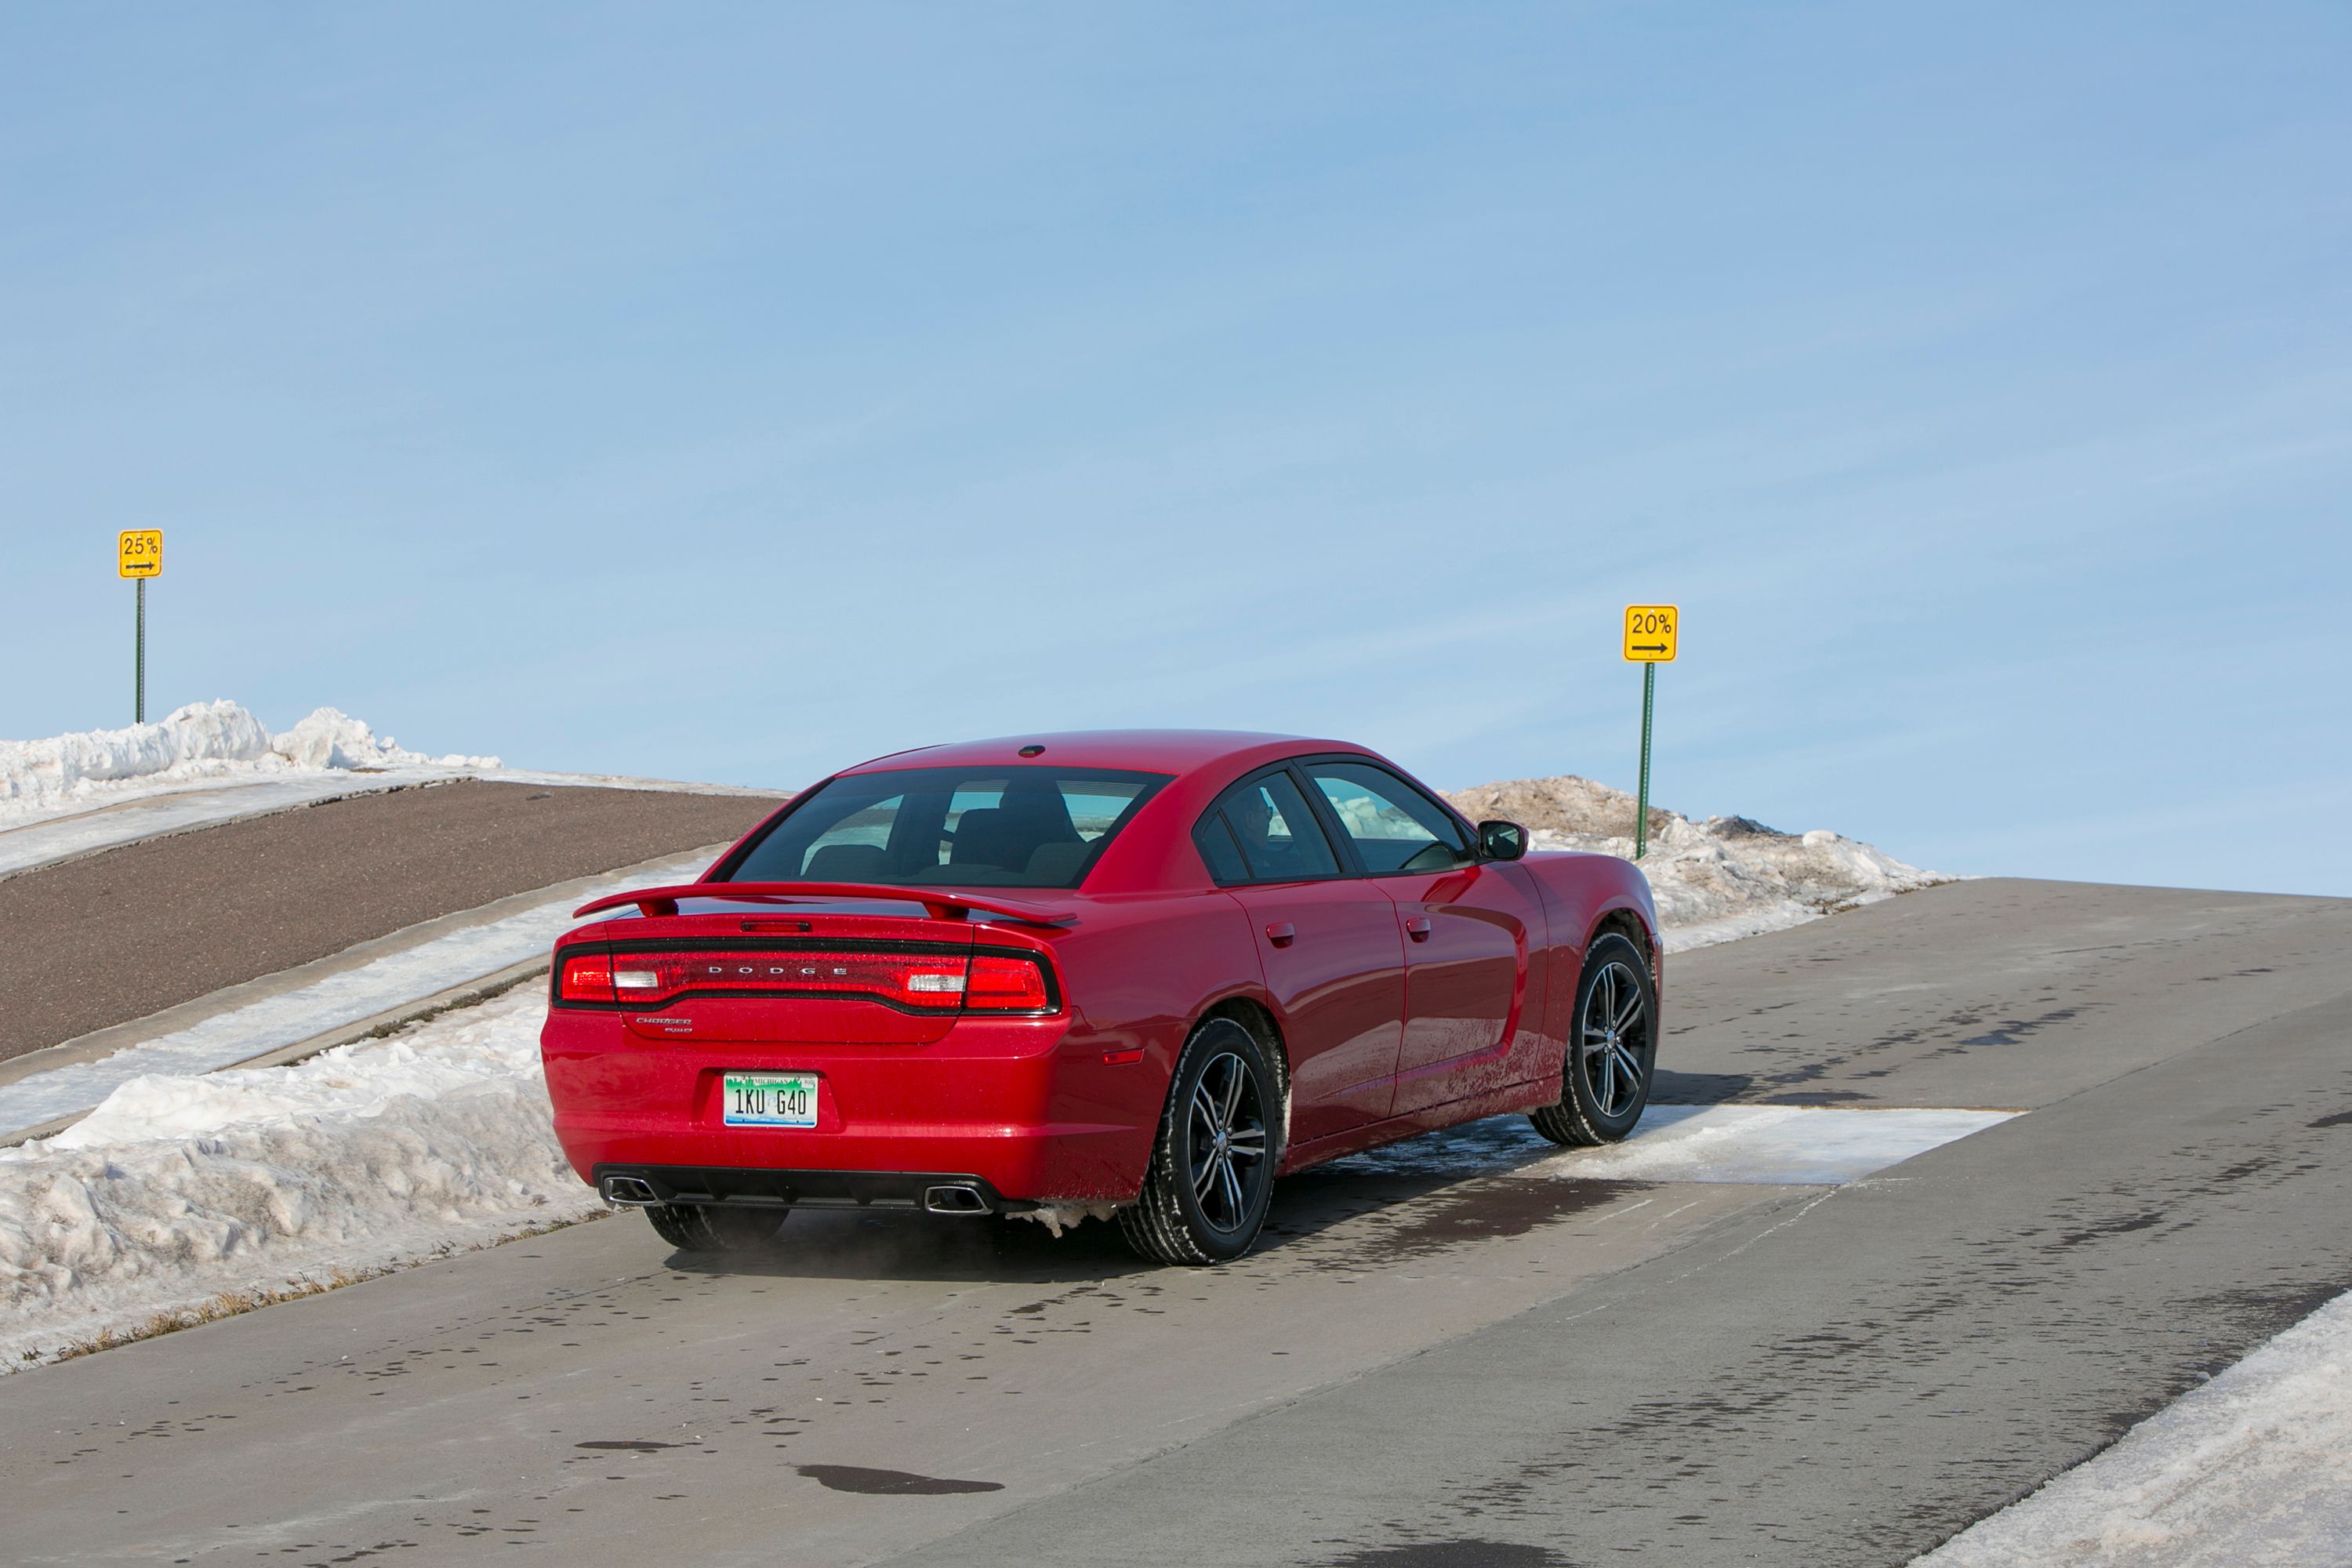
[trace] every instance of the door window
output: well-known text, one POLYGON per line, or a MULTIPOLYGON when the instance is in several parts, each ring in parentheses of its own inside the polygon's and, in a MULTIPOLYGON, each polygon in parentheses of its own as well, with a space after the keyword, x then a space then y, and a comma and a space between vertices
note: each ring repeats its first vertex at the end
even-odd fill
POLYGON ((1385 770, 1368 764, 1347 763, 1307 763, 1307 772, 1329 805, 1369 875, 1444 871, 1473 859, 1467 839, 1453 816, 1418 790, 1385 770))
POLYGON ((1259 882, 1297 881, 1338 875, 1339 860, 1301 792, 1287 773, 1275 773, 1246 782, 1227 792, 1203 818, 1195 837, 1214 876, 1225 882, 1235 847, 1246 868, 1245 880, 1259 882), (1232 847, 1220 842, 1218 820, 1232 847))

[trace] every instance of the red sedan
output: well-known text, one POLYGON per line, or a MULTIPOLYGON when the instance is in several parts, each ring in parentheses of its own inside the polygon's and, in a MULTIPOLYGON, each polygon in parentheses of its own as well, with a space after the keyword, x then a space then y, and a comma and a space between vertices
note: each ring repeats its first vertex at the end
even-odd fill
POLYGON ((1661 946, 1648 883, 1631 864, 1607 856, 1527 852, 1517 824, 1468 821, 1377 753, 1329 741, 1217 732, 1130 731, 1042 735, 929 748, 870 761, 803 791, 733 847, 698 882, 600 899, 556 947, 543 1050, 557 1131, 574 1167, 612 1202, 641 1206, 673 1246, 708 1250, 764 1243, 791 1207, 887 1205, 967 1215, 1111 1210, 1139 1252, 1171 1264, 1218 1263, 1247 1251, 1265 1222, 1275 1176, 1392 1140, 1502 1112, 1527 1111, 1545 1136, 1571 1145, 1622 1139, 1647 1103, 1658 1033, 1661 946))

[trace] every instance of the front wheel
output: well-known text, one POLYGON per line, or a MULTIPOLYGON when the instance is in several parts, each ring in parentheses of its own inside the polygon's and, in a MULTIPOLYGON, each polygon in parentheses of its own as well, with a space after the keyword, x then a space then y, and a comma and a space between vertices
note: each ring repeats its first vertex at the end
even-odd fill
POLYGON ((1535 1128, 1549 1141, 1569 1146, 1589 1146, 1621 1141, 1632 1131, 1649 1100, 1657 1044, 1657 1009, 1654 985, 1645 959, 1631 941, 1613 932, 1597 939, 1590 948, 1580 981, 1559 1100, 1529 1114, 1535 1128))
POLYGON ((1280 1100, 1274 1077, 1255 1037, 1232 1019, 1212 1019, 1194 1031, 1180 1058, 1139 1201, 1118 1212, 1128 1245, 1147 1259, 1172 1265, 1195 1266, 1220 1263, 1244 1255, 1255 1242, 1265 1219, 1279 1151, 1280 1100))
POLYGON ((707 1205, 653 1204, 644 1206, 646 1215, 661 1238, 680 1250, 690 1252, 743 1251, 760 1247, 774 1237, 783 1216, 782 1211, 707 1205))

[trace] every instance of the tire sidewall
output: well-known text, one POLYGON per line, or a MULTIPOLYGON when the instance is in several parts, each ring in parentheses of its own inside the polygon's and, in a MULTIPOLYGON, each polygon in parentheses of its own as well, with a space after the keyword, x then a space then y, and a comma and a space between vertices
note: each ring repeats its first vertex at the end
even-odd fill
POLYGON ((1611 932, 1595 941, 1589 950, 1579 980, 1570 1024, 1564 1077, 1566 1094, 1573 1097, 1578 1112, 1601 1136, 1613 1142, 1631 1131, 1647 1105, 1654 1083, 1658 1020, 1655 987, 1646 962, 1633 943, 1621 934, 1611 932), (1643 1045, 1639 1054, 1643 1072, 1640 1092, 1627 1110, 1615 1117, 1602 1115, 1587 1078, 1583 1058, 1583 1031, 1587 1007, 1602 969, 1611 962, 1619 963, 1634 973, 1642 998, 1646 1026, 1643 1045))

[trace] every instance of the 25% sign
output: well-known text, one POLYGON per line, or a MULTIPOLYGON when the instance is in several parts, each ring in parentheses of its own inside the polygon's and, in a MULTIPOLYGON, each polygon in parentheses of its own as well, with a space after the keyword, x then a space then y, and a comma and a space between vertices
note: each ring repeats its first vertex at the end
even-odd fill
POLYGON ((157 529, 121 531, 118 536, 118 576, 136 580, 136 611, 134 649, 134 722, 144 722, 144 605, 146 579, 161 576, 163 566, 163 531, 157 529))
POLYGON ((1655 675, 1656 665, 1675 660, 1680 620, 1678 605, 1636 605, 1626 606, 1623 631, 1623 657, 1626 661, 1641 663, 1644 668, 1634 858, 1638 860, 1645 854, 1655 675))

